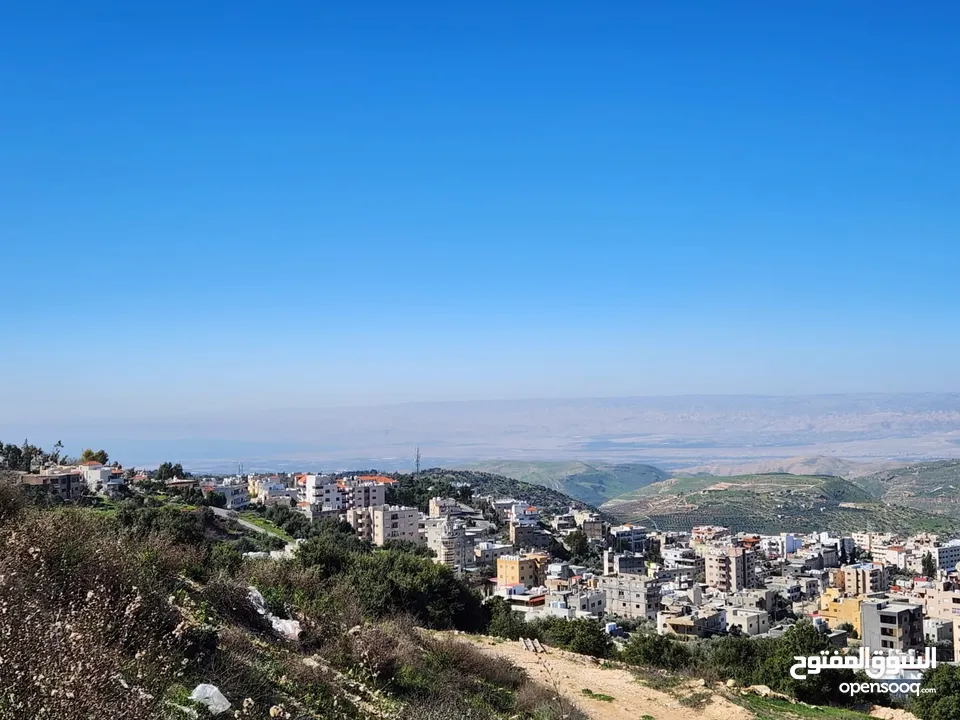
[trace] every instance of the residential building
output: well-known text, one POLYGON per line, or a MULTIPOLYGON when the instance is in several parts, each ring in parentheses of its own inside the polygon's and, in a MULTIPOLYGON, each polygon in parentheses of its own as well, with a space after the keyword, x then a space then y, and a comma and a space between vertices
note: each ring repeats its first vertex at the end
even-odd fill
POLYGON ((662 588, 662 583, 659 579, 633 574, 624 574, 615 576, 604 576, 597 578, 597 588, 606 594, 606 612, 625 618, 634 618, 655 621, 660 607, 662 588))
POLYGON ((831 584, 848 595, 866 595, 886 591, 889 587, 889 576, 885 567, 882 563, 861 563, 857 564, 844 566, 835 571, 831 571, 831 584))
POLYGON ((426 526, 427 544, 435 553, 435 562, 446 565, 457 570, 461 570, 469 565, 473 558, 473 549, 468 541, 464 524, 451 518, 444 518, 426 526))
POLYGON ((603 575, 617 575, 623 573, 646 574, 646 561, 644 555, 630 552, 624 553, 618 553, 610 549, 603 551, 603 575))
POLYGON ((724 614, 724 629, 728 632, 736 632, 748 636, 754 636, 765 633, 770 629, 769 613, 764 610, 725 606, 722 610, 724 614))
POLYGON ((629 552, 646 553, 648 546, 648 532, 646 527, 629 524, 619 525, 609 528, 609 538, 612 549, 618 552, 629 552))
POLYGON ((225 497, 226 501, 225 508, 231 510, 236 510, 245 507, 250 504, 250 496, 248 487, 246 483, 233 483, 226 482, 222 483, 205 485, 203 489, 209 493, 215 492, 225 497))
POLYGON ((533 506, 522 503, 516 503, 511 506, 509 514, 509 520, 512 525, 517 525, 523 527, 539 527, 540 517, 538 510, 533 506))
POLYGON ((725 547, 727 548, 713 548, 705 554, 705 578, 708 585, 724 592, 733 592, 757 586, 758 582, 756 573, 757 557, 755 552, 744 548, 725 547))
POLYGON ((943 545, 935 548, 931 553, 939 569, 947 572, 952 571, 960 564, 960 539, 949 541, 943 545))
POLYGON ((949 643, 952 645, 954 641, 954 624, 953 620, 939 619, 924 619, 923 624, 924 641, 928 645, 935 645, 939 643, 949 643))
POLYGON ((509 527, 509 538, 512 544, 516 547, 529 547, 544 548, 549 545, 552 536, 547 532, 536 526, 527 526, 511 523, 509 527))
POLYGON ((379 507, 386 504, 386 492, 387 484, 374 479, 361 480, 360 478, 348 478, 338 483, 343 496, 343 504, 345 508, 356 508, 379 507))
POLYGON ((664 568, 671 569, 687 570, 693 578, 702 577, 705 573, 705 558, 697 554, 692 548, 682 546, 666 547, 661 550, 664 568))
POLYGON ((576 519, 572 513, 569 512, 556 515, 553 519, 551 523, 552 526, 557 533, 564 534, 568 533, 577 529, 576 519))
MULTIPOLYGON (((381 505, 381 506, 367 508, 370 518, 370 523, 373 543, 378 546, 382 546, 388 541, 409 541, 422 545, 423 539, 419 530, 419 524, 420 514, 418 510, 410 507, 381 505)), ((353 512, 364 510, 357 508, 353 512)))
MULTIPOLYGON (((373 543, 373 518, 370 508, 362 507, 360 508, 350 508, 345 511, 343 516, 345 521, 351 526, 358 537, 369 542, 373 543)), ((417 536, 421 537, 419 530, 419 521, 418 519, 417 530, 417 536)))
POLYGON ((429 500, 429 517, 445 517, 451 515, 459 515, 461 511, 459 504, 455 499, 451 498, 434 497, 429 500))
POLYGON ((522 584, 527 587, 540 587, 544 585, 550 557, 547 553, 524 553, 526 554, 506 555, 500 556, 497 560, 497 587, 510 587, 522 584))
POLYGON ((581 529, 589 540, 601 541, 605 539, 607 527, 599 515, 591 514, 580 521, 581 529))
POLYGON ((495 565, 497 558, 510 554, 515 550, 512 544, 504 544, 487 541, 483 541, 476 544, 474 548, 474 554, 476 565, 491 566, 495 565))
POLYGON ((885 599, 871 599, 863 600, 861 607, 862 645, 872 651, 882 651, 906 653, 911 650, 922 651, 924 642, 923 627, 923 609, 921 605, 895 602, 885 599))
POLYGON ((71 470, 52 470, 34 474, 21 472, 17 473, 18 478, 16 482, 25 486, 42 487, 49 493, 66 501, 76 500, 81 497, 87 485, 84 481, 80 472, 71 470))
POLYGON ((546 614, 572 619, 579 617, 597 616, 605 612, 606 595, 598 590, 564 590, 549 593, 547 597, 546 614))
POLYGON ((663 635, 669 634, 678 635, 681 639, 706 638, 722 632, 723 622, 723 611, 704 608, 694 609, 688 606, 682 611, 663 611, 657 614, 655 618, 658 634, 663 635))
MULTIPOLYGON (((283 481, 276 477, 268 479, 261 479, 254 484, 256 492, 253 502, 266 506, 282 505, 285 506, 295 505, 299 495, 297 488, 289 488, 283 481)), ((248 492, 250 486, 248 483, 248 492)))
POLYGON ((702 543, 714 541, 730 535, 730 531, 727 527, 707 525, 709 526, 697 526, 692 528, 691 536, 691 540, 696 543, 702 543))
POLYGON ((344 490, 338 482, 332 476, 316 474, 299 475, 297 480, 300 490, 298 506, 310 517, 328 514, 341 513, 345 508, 345 495, 344 490))
POLYGON ((114 473, 114 469, 95 461, 88 461, 80 464, 79 469, 82 477, 90 493, 99 494, 107 493, 109 488, 109 483, 114 473))
POLYGON ((858 549, 864 552, 871 553, 876 549, 881 548, 885 548, 894 542, 896 536, 891 533, 882 533, 865 532, 861 533, 853 533, 851 537, 854 544, 858 549))

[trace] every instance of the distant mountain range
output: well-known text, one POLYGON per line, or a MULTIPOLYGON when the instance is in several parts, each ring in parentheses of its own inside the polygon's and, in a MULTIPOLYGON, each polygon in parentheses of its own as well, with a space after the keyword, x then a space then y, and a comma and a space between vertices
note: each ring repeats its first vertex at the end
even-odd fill
POLYGON ((812 457, 796 457, 745 462, 717 462, 685 467, 678 474, 692 475, 707 474, 722 476, 770 473, 784 473, 796 475, 831 475, 850 479, 873 474, 882 471, 901 467, 906 463, 893 461, 854 461, 834 457, 814 456, 812 457))

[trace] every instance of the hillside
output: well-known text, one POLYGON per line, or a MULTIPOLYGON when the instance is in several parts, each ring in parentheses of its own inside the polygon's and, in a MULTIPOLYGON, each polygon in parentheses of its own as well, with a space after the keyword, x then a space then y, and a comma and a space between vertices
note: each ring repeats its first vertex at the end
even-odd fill
POLYGON ((860 485, 832 476, 773 473, 720 477, 705 475, 672 478, 653 484, 604 504, 602 509, 620 519, 640 522, 663 530, 683 530, 699 524, 718 524, 739 531, 774 533, 783 531, 806 532, 823 529, 847 532, 866 530, 934 531, 947 534, 960 533, 960 522, 952 518, 901 505, 888 504, 860 485))
POLYGON ((796 457, 750 461, 746 462, 737 460, 719 461, 684 468, 675 474, 707 474, 720 476, 745 475, 767 473, 784 473, 796 475, 830 475, 842 477, 848 480, 899 467, 903 464, 892 461, 857 461, 825 456, 799 456, 796 457))
POLYGON ((857 484, 886 502, 910 507, 929 512, 941 513, 960 520, 960 460, 946 460, 919 463, 875 473, 855 480, 857 484))
POLYGON ((371 548, 335 522, 319 521, 309 526, 306 541, 289 560, 244 559, 239 552, 262 539, 239 537, 235 524, 217 517, 207 508, 157 504, 149 498, 137 498, 99 509, 78 507, 38 508, 16 489, 0 488, 0 658, 0 718, 184 720, 212 717, 205 706, 190 698, 196 687, 213 686, 209 696, 230 704, 215 715, 224 718, 306 720, 435 720, 464 717, 480 720, 580 720, 584 717, 570 702, 558 709, 554 691, 503 658, 492 659, 451 637, 430 637, 422 629, 479 631, 488 617, 478 595, 449 569, 405 550, 371 548))
POLYGON ((421 471, 419 475, 398 473, 391 476, 399 482, 389 492, 388 501, 414 506, 425 510, 430 497, 437 495, 455 496, 457 486, 465 484, 470 486, 473 495, 492 495, 526 501, 551 514, 573 507, 598 511, 595 506, 551 488, 488 472, 434 468, 421 471))
POLYGON ((470 469, 514 478, 520 481, 547 487, 587 503, 598 505, 606 501, 668 477, 667 473, 652 465, 627 463, 621 464, 572 462, 530 462, 505 460, 475 463, 465 467, 470 469))

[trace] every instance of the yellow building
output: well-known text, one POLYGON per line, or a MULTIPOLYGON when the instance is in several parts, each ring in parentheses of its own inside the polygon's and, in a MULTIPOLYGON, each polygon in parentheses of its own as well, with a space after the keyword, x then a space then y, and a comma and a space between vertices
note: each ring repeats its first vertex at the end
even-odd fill
POLYGON ((861 605, 864 595, 845 597, 840 589, 830 587, 826 589, 820 596, 819 616, 825 619, 831 629, 836 630, 841 625, 848 623, 853 627, 858 637, 862 637, 861 612, 861 605))
POLYGON ((522 584, 528 587, 542 586, 545 582, 547 566, 550 560, 550 555, 546 553, 529 553, 522 555, 505 555, 497 558, 497 585, 501 587, 512 586, 522 584))

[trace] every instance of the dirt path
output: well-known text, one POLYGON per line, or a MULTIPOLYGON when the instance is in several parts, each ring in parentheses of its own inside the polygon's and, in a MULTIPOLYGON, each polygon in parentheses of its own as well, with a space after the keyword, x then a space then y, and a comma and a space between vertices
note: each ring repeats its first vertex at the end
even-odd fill
POLYGON ((646 716, 655 720, 690 720, 695 717, 710 720, 755 720, 753 714, 705 688, 690 685, 683 688, 678 694, 682 697, 698 693, 708 694, 706 702, 695 707, 683 704, 671 694, 650 688, 637 681, 629 671, 614 667, 605 668, 585 657, 552 649, 545 654, 538 654, 522 649, 516 641, 496 641, 491 638, 462 635, 457 636, 492 655, 505 657, 528 672, 531 677, 549 686, 556 685, 562 695, 572 701, 591 718, 597 720, 647 720, 646 716), (610 701, 591 698, 583 693, 584 688, 597 695, 604 695, 614 698, 610 701))

